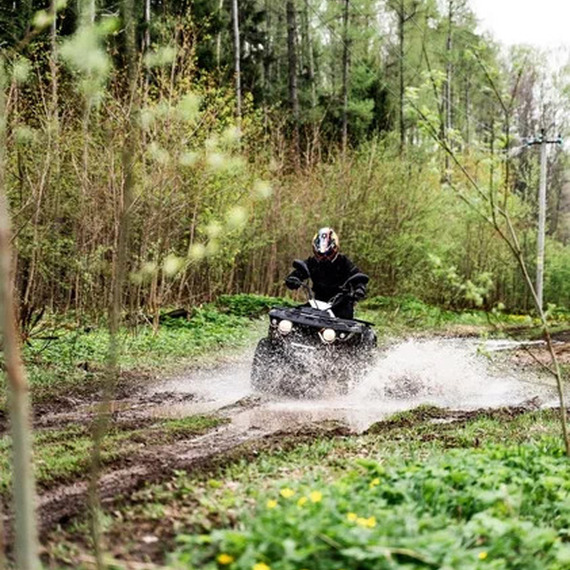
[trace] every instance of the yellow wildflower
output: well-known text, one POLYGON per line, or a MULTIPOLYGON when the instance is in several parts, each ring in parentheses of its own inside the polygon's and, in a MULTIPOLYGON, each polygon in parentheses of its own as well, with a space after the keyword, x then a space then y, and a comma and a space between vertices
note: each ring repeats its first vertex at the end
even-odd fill
POLYGON ((272 509, 276 508, 278 504, 276 500, 272 499, 269 499, 266 504, 267 508, 272 509))
POLYGON ((488 557, 488 553, 485 551, 483 551, 479 553, 478 557, 480 560, 484 560, 488 557))
POLYGON ((311 501, 314 503, 319 503, 322 499, 322 493, 319 491, 312 491, 309 496, 311 501))
POLYGON ((270 566, 262 562, 258 562, 260 563, 256 563, 253 567, 252 570, 270 570, 270 566))
POLYGON ((234 557, 225 553, 220 553, 217 558, 217 562, 221 565, 228 565, 234 562, 234 557))
POLYGON ((291 498, 295 493, 295 491, 289 488, 285 488, 280 491, 281 496, 286 499, 291 498))
POLYGON ((308 499, 307 498, 307 497, 302 496, 304 497, 300 497, 297 502, 297 506, 302 507, 305 505, 308 499))
POLYGON ((371 489, 379 485, 380 483, 380 479, 378 478, 376 478, 371 481, 369 486, 370 486, 371 489))
POLYGON ((357 517, 356 522, 359 526, 366 528, 374 528, 376 525, 376 520, 374 516, 367 518, 361 517, 357 517))
POLYGON ((356 514, 356 513, 351 512, 347 514, 347 518, 350 522, 354 522, 356 521, 358 517, 356 514))

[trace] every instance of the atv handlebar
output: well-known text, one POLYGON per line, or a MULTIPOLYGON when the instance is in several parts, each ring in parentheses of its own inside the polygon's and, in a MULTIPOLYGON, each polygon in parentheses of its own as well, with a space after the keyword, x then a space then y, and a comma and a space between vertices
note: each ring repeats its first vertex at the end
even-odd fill
MULTIPOLYGON (((356 273, 349 278, 340 288, 340 291, 328 301, 332 308, 338 305, 344 298, 349 297, 355 299, 355 289, 359 286, 364 286, 369 282, 369 278, 366 274, 360 273, 356 273)), ((304 275, 304 279, 297 278, 300 287, 306 291, 309 300, 314 300, 315 298, 314 293, 307 283, 304 281, 310 278, 310 273, 308 267, 304 261, 298 260, 293 261, 293 267, 304 275)))

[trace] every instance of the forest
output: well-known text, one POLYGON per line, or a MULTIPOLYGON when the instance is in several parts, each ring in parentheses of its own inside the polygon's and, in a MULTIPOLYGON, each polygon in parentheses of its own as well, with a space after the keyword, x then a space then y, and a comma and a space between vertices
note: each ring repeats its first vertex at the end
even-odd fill
POLYGON ((472 0, 4 0, 0 2, 0 328, 2 332, 0 403, 0 570, 52 568, 229 568, 243 570, 443 568, 570 568, 567 396, 570 317, 570 50, 504 44, 482 27, 472 0), (290 309, 304 298, 284 286, 293 260, 311 256, 313 237, 320 227, 333 227, 341 248, 370 279, 366 298, 356 308, 379 348, 365 378, 352 392, 312 398, 277 397, 252 387, 255 342, 275 325, 275 306, 290 309))
MULTIPOLYGON (((135 31, 132 60, 127 67, 120 5, 116 2, 41 3, 28 0, 6 3, 2 11, 2 44, 5 52, 6 188, 13 213, 16 279, 22 325, 27 328, 42 309, 94 314, 109 304, 122 233, 128 224, 128 253, 123 261, 126 278, 121 288, 122 305, 130 311, 158 312, 162 306, 198 304, 229 292, 283 293, 282 280, 292 258, 307 255, 316 227, 332 225, 340 234, 343 246, 371 276, 375 293, 412 296, 447 307, 494 306, 499 302, 513 310, 527 310, 532 304, 509 250, 486 221, 494 195, 505 197, 527 264, 535 266, 540 150, 527 144, 545 131, 551 139, 564 134, 569 75, 564 67, 551 74, 547 55, 529 47, 503 48, 490 37, 477 32, 477 21, 467 1, 355 0, 344 2, 241 2, 239 6, 217 1, 135 3, 133 16, 135 31), (477 183, 485 198, 472 187, 465 173, 477 183)), ((549 147, 546 288, 547 301, 564 307, 569 300, 567 277, 568 198, 564 195, 566 158, 561 145, 549 147)))

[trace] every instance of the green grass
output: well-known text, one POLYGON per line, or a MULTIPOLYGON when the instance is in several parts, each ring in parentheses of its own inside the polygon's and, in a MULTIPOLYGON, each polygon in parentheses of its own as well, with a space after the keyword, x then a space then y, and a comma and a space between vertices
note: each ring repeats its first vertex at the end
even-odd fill
MULTIPOLYGON (((40 486, 50 486, 57 483, 67 482, 81 476, 85 476, 89 469, 92 438, 88 428, 84 426, 76 425, 62 429, 44 430, 37 432, 34 442, 34 461, 36 469, 36 478, 40 486)), ((191 416, 183 419, 162 419, 149 422, 140 427, 130 428, 128 426, 112 425, 102 444, 102 460, 103 466, 130 456, 137 452, 141 445, 165 445, 179 438, 202 434, 225 421, 217 418, 204 416, 191 416)), ((10 486, 11 472, 11 438, 6 435, 0 438, 0 494, 6 493, 10 486)))
POLYGON ((394 419, 373 435, 343 440, 324 440, 298 447, 294 451, 263 456, 251 465, 241 462, 225 470, 217 480, 198 482, 181 475, 175 487, 195 494, 199 505, 191 525, 195 532, 178 534, 178 547, 170 560, 175 568, 219 568, 219 560, 232 561, 228 568, 247 570, 264 563, 273 570, 310 569, 456 568, 467 569, 560 569, 570 567, 570 480, 555 417, 549 412, 524 415, 506 423, 505 418, 482 417, 463 426, 434 425, 427 420, 412 428, 415 419, 425 416, 425 409, 418 417, 411 414, 394 419))

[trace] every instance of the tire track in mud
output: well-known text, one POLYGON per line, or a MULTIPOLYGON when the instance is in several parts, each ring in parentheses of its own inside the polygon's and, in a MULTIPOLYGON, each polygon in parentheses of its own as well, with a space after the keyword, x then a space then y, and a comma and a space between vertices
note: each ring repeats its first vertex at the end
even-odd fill
MULTIPOLYGON (((245 429, 230 423, 215 429, 207 434, 165 446, 160 446, 139 452, 128 460, 131 465, 105 472, 101 475, 98 485, 98 496, 102 504, 108 503, 123 495, 131 492, 146 484, 170 476, 177 470, 202 469, 218 457, 226 454, 244 444, 263 439, 272 435, 272 430, 254 429, 245 429)), ((40 532, 44 533, 53 529, 56 525, 84 512, 88 504, 88 481, 83 480, 74 483, 61 485, 46 492, 39 497, 38 510, 40 532)))

